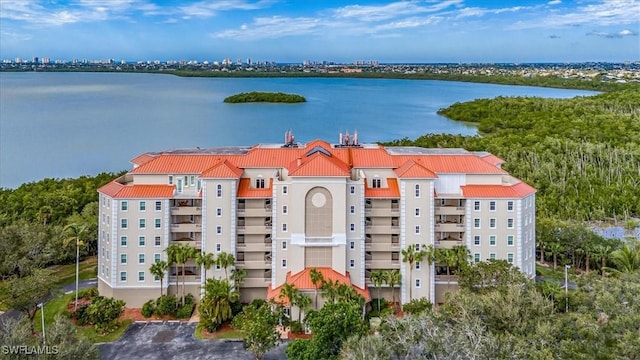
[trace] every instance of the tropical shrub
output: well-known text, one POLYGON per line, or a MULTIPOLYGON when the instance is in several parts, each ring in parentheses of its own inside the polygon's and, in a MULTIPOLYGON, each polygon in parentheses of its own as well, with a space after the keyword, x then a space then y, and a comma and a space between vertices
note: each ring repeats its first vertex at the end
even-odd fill
POLYGON ((156 300, 156 306, 155 313, 160 316, 169 315, 174 315, 176 311, 178 301, 176 295, 164 295, 156 300))
POLYGON ((141 314, 146 318, 150 317, 154 314, 156 301, 157 300, 151 300, 147 301, 143 306, 141 310, 141 314))
POLYGON ((408 303, 403 305, 403 312, 412 314, 416 315, 430 311, 432 308, 432 303, 424 297, 412 300, 408 303))

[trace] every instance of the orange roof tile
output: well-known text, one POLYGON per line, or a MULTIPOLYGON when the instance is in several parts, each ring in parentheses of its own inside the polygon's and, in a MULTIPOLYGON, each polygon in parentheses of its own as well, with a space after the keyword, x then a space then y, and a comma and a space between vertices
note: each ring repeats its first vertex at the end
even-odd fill
MULTIPOLYGON (((345 284, 353 287, 354 290, 360 295, 364 297, 368 303, 371 299, 369 292, 365 285, 364 289, 352 284, 348 272, 344 276, 331 268, 325 267, 314 268, 322 274, 325 281, 331 281, 345 284)), ((311 280, 310 272, 312 268, 305 268, 305 269, 293 275, 288 271, 285 282, 286 283, 293 285, 299 290, 304 291, 312 291, 316 289, 315 286, 311 280)), ((267 301, 274 299, 275 300, 281 302, 285 305, 289 305, 289 302, 287 298, 282 298, 280 295, 281 286, 274 288, 269 285, 267 293, 267 301)))
POLYGON ((289 176, 350 176, 349 166, 340 160, 332 156, 328 156, 320 152, 315 152, 311 156, 302 158, 300 165, 297 164, 297 160, 294 160, 289 167, 289 176))
POLYGON ((419 164, 412 160, 408 160, 407 162, 400 167, 394 170, 394 171, 399 178, 436 178, 437 176, 430 170, 426 168, 421 164, 419 164))
POLYGON ((464 173, 477 174, 505 174, 508 172, 490 164, 476 156, 472 154, 466 155, 398 155, 394 156, 398 168, 409 160, 413 160, 436 174, 443 173, 453 173, 460 174, 464 173))
POLYGON ((523 182, 512 185, 467 185, 461 186, 464 197, 471 198, 523 198, 536 192, 536 189, 523 182))
POLYGON ((243 174, 243 170, 238 168, 227 159, 224 159, 210 168, 202 172, 201 175, 202 178, 238 178, 243 174))
POLYGON ((269 186, 265 188, 250 188, 251 182, 251 178, 241 178, 239 183, 237 195, 238 198, 268 198, 272 197, 272 187, 273 179, 269 179, 269 186))
POLYGON ((367 186, 365 181, 365 198, 399 198, 400 196, 399 188, 397 179, 393 178, 387 178, 387 182, 388 188, 371 188, 367 186))
POLYGON ((112 182, 100 188, 98 191, 113 198, 130 199, 153 198, 172 198, 174 194, 175 185, 123 185, 113 181, 112 182))
POLYGON ((354 148, 350 149, 352 154, 353 166, 359 168, 377 168, 381 167, 386 168, 391 168, 396 167, 396 163, 394 162, 393 155, 391 155, 380 146, 380 147, 372 149, 370 148, 354 148))
POLYGON ((492 154, 486 154, 488 155, 480 156, 480 157, 482 160, 487 162, 495 166, 498 166, 505 163, 506 162, 502 159, 492 154))
POLYGON ((185 155, 163 154, 139 166, 131 171, 132 174, 198 174, 210 168, 222 160, 224 156, 200 154, 196 155, 185 155))
POLYGON ((155 156, 145 153, 146 154, 142 154, 131 160, 130 162, 137 166, 139 166, 155 158, 155 156))

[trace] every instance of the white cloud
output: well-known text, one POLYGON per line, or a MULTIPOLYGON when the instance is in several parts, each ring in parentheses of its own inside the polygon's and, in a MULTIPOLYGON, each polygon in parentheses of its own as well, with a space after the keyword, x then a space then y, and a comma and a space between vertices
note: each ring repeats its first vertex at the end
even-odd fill
POLYGON ((639 21, 638 14, 640 14, 640 2, 637 0, 601 0, 596 3, 590 3, 572 8, 563 8, 562 11, 558 10, 545 16, 536 16, 535 19, 519 21, 513 24, 512 28, 519 29, 544 28, 555 28, 571 26, 588 25, 608 26, 612 25, 629 24, 637 24, 639 21))
POLYGON ((598 36, 608 38, 621 38, 627 36, 636 36, 639 34, 637 33, 627 29, 622 30, 622 31, 615 33, 606 32, 602 31, 592 31, 586 34, 586 35, 591 36, 598 36))
POLYGON ((238 29, 231 29, 210 34, 215 38, 230 38, 248 40, 283 37, 316 33, 322 28, 326 28, 328 24, 322 23, 319 19, 303 17, 294 18, 288 17, 274 16, 272 17, 264 17, 256 18, 252 24, 244 24, 238 29))
POLYGON ((463 0, 446 0, 433 3, 429 5, 423 5, 423 3, 415 1, 401 1, 379 6, 371 6, 351 5, 335 9, 333 12, 335 17, 339 19, 344 18, 365 22, 373 22, 391 19, 401 16, 436 12, 457 5, 462 4, 463 0))
POLYGON ((489 9, 490 8, 469 7, 460 9, 457 13, 456 18, 475 17, 479 17, 483 16, 487 14, 499 14, 511 12, 517 12, 529 9, 532 9, 532 7, 517 6, 513 7, 505 8, 489 9))
POLYGON ((549 5, 556 5, 561 4, 562 1, 560 0, 552 0, 547 3, 549 5))

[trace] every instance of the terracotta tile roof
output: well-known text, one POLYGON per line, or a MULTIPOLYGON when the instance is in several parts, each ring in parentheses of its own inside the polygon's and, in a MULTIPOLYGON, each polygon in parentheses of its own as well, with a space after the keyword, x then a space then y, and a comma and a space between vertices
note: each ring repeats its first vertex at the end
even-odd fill
POLYGON ((353 166, 359 168, 391 168, 396 167, 396 164, 392 155, 391 155, 380 146, 373 149, 369 148, 350 148, 352 156, 353 166))
POLYGON ((480 156, 481 159, 495 166, 498 166, 505 163, 506 162, 502 159, 492 154, 489 153, 483 156, 480 156))
POLYGON ((142 154, 131 160, 130 162, 137 166, 139 166, 155 158, 155 156, 145 153, 146 154, 142 154))
POLYGON ((262 188, 251 188, 251 178, 241 178, 239 183, 237 195, 238 198, 269 198, 273 196, 272 191, 272 187, 273 179, 269 179, 268 187, 262 188))
MULTIPOLYGON (((352 284, 348 272, 344 276, 331 268, 325 267, 314 268, 322 274, 325 281, 330 281, 342 283, 351 286, 357 293, 365 298, 368 303, 371 299, 369 292, 365 285, 364 289, 358 287, 352 284)), ((311 280, 310 274, 311 268, 305 268, 305 269, 293 275, 288 271, 285 282, 286 283, 294 285, 298 290, 305 291, 314 291, 315 287, 311 280)), ((267 301, 273 299, 288 306, 289 302, 287 298, 281 298, 280 294, 281 286, 272 289, 269 285, 267 292, 267 301)))
POLYGON ((461 186, 464 197, 469 198, 522 198, 537 192, 534 188, 523 182, 512 185, 469 185, 461 186))
POLYGON ((321 152, 314 152, 311 156, 302 158, 299 166, 296 159, 289 165, 289 176, 350 176, 349 166, 339 159, 332 156, 328 156, 321 152))
POLYGON ((124 185, 120 184, 113 180, 112 182, 98 189, 98 191, 113 198, 130 199, 134 199, 151 198, 155 199, 162 198, 173 198, 175 187, 174 185, 124 185))
POLYGON ((242 175, 243 171, 237 167, 227 159, 223 159, 223 160, 206 170, 201 173, 201 178, 238 178, 242 175))
POLYGON ((387 182, 388 188, 369 188, 365 181, 365 198, 400 198, 400 193, 397 179, 393 178, 387 178, 387 182))
POLYGON ((206 154, 190 155, 162 154, 132 170, 130 173, 135 174, 198 174, 210 168, 223 160, 223 158, 230 158, 233 156, 205 155, 206 154))
POLYGON ((394 171, 399 178, 437 178, 436 174, 422 165, 412 160, 408 160, 407 162, 400 167, 394 170, 394 171))
POLYGON ((436 174, 442 174, 451 173, 460 174, 464 173, 473 174, 507 174, 507 172, 487 162, 472 154, 466 155, 393 155, 396 162, 396 167, 400 167, 409 160, 413 160, 417 163, 428 169, 436 174))

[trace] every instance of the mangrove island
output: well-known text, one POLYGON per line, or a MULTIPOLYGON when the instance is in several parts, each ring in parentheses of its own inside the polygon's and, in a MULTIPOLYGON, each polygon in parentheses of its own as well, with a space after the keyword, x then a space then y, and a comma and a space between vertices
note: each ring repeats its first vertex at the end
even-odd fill
POLYGON ((302 96, 294 94, 288 94, 280 92, 257 92, 253 92, 245 93, 241 93, 234 95, 228 97, 224 99, 224 103, 238 103, 259 102, 282 103, 293 103, 306 102, 306 98, 302 96))

